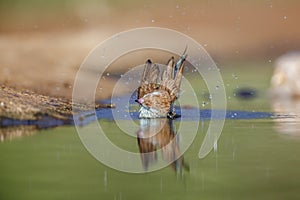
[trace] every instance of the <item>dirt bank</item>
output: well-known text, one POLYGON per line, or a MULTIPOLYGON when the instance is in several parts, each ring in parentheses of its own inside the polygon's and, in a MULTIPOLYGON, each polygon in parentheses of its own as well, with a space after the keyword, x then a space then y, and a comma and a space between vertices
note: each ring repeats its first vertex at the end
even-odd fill
POLYGON ((103 107, 113 107, 110 105, 104 105, 96 104, 96 108, 94 105, 76 104, 65 98, 57 98, 38 94, 28 91, 29 90, 19 91, 2 85, 0 88, 0 120, 5 118, 20 120, 40 120, 43 116, 47 116, 58 119, 65 120, 71 119, 72 115, 76 114, 80 111, 84 111, 91 110, 95 108, 97 109, 103 107), (74 109, 73 111, 72 106, 74 109))

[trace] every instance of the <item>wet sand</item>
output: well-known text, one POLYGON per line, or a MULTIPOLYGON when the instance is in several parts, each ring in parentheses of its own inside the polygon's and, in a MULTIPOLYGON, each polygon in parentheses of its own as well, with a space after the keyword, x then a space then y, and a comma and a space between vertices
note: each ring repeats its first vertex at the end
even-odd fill
POLYGON ((75 103, 68 99, 64 98, 60 98, 47 96, 34 93, 27 90, 21 91, 1 85, 0 88, 1 88, 0 93, 1 98, 0 103, 0 119, 4 119, 6 118, 20 120, 38 120, 45 116, 57 119, 63 120, 67 120, 71 119, 72 115, 80 112, 87 111, 94 109, 98 109, 104 107, 114 107, 111 105, 99 105, 101 104, 92 105, 75 103))

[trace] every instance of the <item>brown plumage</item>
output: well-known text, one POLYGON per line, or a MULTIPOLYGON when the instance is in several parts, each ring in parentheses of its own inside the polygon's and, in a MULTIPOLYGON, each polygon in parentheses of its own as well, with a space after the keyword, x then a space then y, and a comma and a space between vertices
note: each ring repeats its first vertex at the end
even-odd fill
POLYGON ((166 68, 163 72, 160 78, 160 71, 158 65, 151 62, 151 60, 147 60, 142 76, 140 87, 138 89, 138 97, 137 102, 141 105, 140 114, 140 118, 146 118, 169 117, 174 117, 175 113, 171 112, 172 105, 178 97, 178 92, 179 92, 186 55, 183 54, 175 65, 174 56, 169 60, 166 68))

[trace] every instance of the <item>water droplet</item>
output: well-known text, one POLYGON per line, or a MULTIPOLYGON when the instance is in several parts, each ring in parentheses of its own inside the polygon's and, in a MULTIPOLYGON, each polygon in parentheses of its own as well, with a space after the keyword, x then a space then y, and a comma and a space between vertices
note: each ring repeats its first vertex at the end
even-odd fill
POLYGON ((214 144, 214 152, 217 152, 218 146, 217 141, 215 141, 214 144))
POLYGON ((234 79, 238 79, 238 76, 234 74, 232 74, 232 76, 234 79))
POLYGON ((105 190, 107 187, 107 171, 104 171, 104 178, 103 178, 105 190))
POLYGON ((161 175, 160 186, 160 192, 164 191, 163 190, 163 180, 161 175))
POLYGON ((111 74, 108 73, 105 75, 109 76, 111 74))
POLYGON ((101 54, 101 58, 105 58, 106 49, 104 47, 101 54))

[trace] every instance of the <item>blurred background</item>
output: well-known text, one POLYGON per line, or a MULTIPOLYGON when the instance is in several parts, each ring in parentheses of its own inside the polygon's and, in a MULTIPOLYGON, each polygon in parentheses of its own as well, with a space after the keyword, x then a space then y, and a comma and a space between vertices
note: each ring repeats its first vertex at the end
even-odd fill
MULTIPOLYGON (((114 34, 133 28, 149 26, 165 27, 179 31, 197 40, 208 52, 221 68, 234 65, 238 63, 256 63, 251 66, 264 65, 271 65, 278 56, 286 52, 300 49, 300 27, 297 22, 300 18, 300 2, 295 0, 260 0, 248 1, 226 0, 218 1, 214 0, 160 1, 156 0, 144 1, 130 0, 126 1, 116 0, 89 0, 85 1, 73 0, 54 0, 50 1, 42 0, 0 0, 0 49, 1 53, 0 64, 0 83, 22 89, 30 89, 42 94, 58 96, 71 97, 72 86, 77 69, 91 50, 98 44, 114 34)), ((250 65, 239 65, 240 69, 250 65)))
MULTIPOLYGON (((90 51, 97 45, 114 34, 134 28, 150 26, 169 28, 183 33, 193 38, 205 48, 219 68, 223 78, 227 97, 227 109, 232 115, 227 118, 220 139, 214 146, 214 150, 205 159, 199 159, 197 155, 211 120, 201 119, 197 135, 192 145, 179 160, 179 167, 170 166, 155 172, 143 174, 131 174, 119 172, 97 161, 85 148, 78 137, 75 127, 68 125, 46 130, 34 125, 0 127, 0 199, 91 199, 214 199, 295 199, 299 199, 300 161, 300 109, 299 98, 279 101, 268 96, 271 78, 279 56, 300 49, 300 1, 294 0, 187 0, 183 1, 93 0, 0 0, 0 83, 21 90, 28 90, 47 95, 71 98, 74 79, 81 64, 90 51), (247 112, 250 118, 242 119, 240 111, 247 112)), ((298 69, 300 61, 300 54, 292 57, 284 57, 278 69, 274 86, 281 95, 282 87, 288 91, 283 96, 293 97, 294 93, 300 96, 299 69, 290 76, 290 63, 298 69), (289 85, 299 85, 297 90, 289 85)), ((121 130, 116 122, 100 118, 99 122, 107 137, 118 146, 132 152, 143 150, 141 145, 148 145, 151 141, 139 141, 134 137, 130 137, 121 130)), ((101 85, 104 89, 97 98, 107 98, 121 74, 132 64, 145 62, 144 58, 136 63, 129 54, 125 68, 121 59, 116 61, 114 69, 108 73, 101 85)), ((199 101, 200 110, 210 110, 210 97, 201 78, 191 76, 189 80, 193 86, 200 87, 195 91, 199 101)), ((175 134, 189 136, 189 131, 177 133, 172 127, 166 127, 167 132, 154 140, 173 138, 175 134)), ((0 93, 0 106, 4 107, 3 98, 0 93)), ((119 120, 126 125, 131 125, 128 120, 119 120)), ((157 61, 166 62, 170 55, 157 61)), ((193 125, 193 121, 182 121, 188 125, 193 125)), ((179 121, 175 121, 173 125, 179 127, 179 121)), ((188 96, 183 93, 182 100, 188 96)), ((142 156, 140 164, 144 161, 142 156)))

